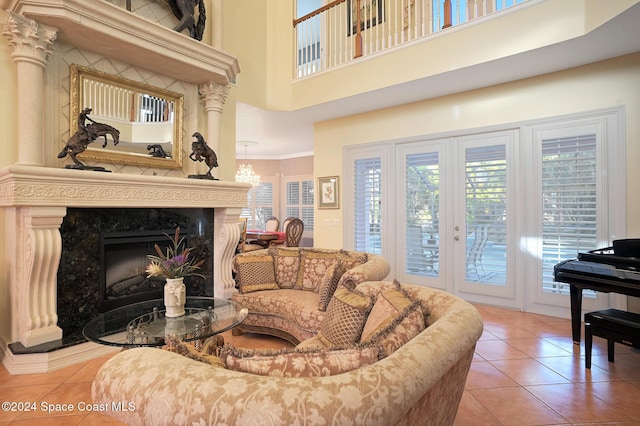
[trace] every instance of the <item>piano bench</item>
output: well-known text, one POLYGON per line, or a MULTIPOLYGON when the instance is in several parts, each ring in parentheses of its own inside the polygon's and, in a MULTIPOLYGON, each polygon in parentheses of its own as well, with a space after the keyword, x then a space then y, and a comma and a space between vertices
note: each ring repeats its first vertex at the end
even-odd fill
POLYGON ((585 323, 585 368, 591 369, 592 336, 597 336, 607 339, 608 349, 608 362, 614 362, 614 343, 619 343, 637 348, 640 348, 640 315, 630 312, 613 309, 602 310, 586 313, 584 317, 585 323))

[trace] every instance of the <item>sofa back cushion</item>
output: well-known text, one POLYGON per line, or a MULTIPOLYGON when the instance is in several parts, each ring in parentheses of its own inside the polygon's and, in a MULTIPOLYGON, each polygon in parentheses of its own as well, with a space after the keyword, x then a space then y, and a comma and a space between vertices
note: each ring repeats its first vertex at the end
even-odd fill
POLYGON ((298 279, 300 264, 300 252, 298 249, 276 248, 269 248, 269 253, 272 257, 278 286, 283 289, 291 289, 296 286, 298 279))
POLYGON ((268 255, 246 255, 236 256, 235 261, 235 269, 237 273, 236 281, 241 293, 248 293, 263 290, 278 289, 279 287, 276 281, 273 258, 268 255))
POLYGON ((373 304, 373 300, 370 295, 366 295, 356 290, 351 290, 343 286, 339 286, 334 293, 328 306, 325 317, 318 333, 318 337, 326 347, 339 346, 352 346, 356 344, 360 338, 365 322, 373 304))
POLYGON ((297 283, 295 288, 300 290, 313 291, 317 292, 321 281, 329 267, 336 261, 336 251, 309 249, 301 249, 300 254, 300 265, 297 283))
POLYGON ((377 361, 379 350, 378 346, 330 350, 324 349, 313 349, 257 350, 237 349, 226 345, 221 352, 221 357, 225 362, 228 369, 267 376, 290 377, 315 377, 336 375, 369 365, 377 361))

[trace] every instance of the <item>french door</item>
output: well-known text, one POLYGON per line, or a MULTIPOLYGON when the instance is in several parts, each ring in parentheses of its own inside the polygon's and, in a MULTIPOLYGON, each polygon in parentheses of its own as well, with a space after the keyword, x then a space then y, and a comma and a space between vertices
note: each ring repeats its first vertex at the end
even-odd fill
MULTIPOLYGON (((382 254, 391 264, 390 277, 404 282, 444 289, 470 301, 557 316, 569 317, 569 286, 553 281, 553 267, 561 261, 575 257, 579 252, 605 247, 614 239, 626 238, 626 205, 623 109, 616 109, 525 123, 496 130, 413 141, 391 141, 346 149, 345 187, 352 195, 353 203, 345 203, 345 247, 382 254)), ((625 309, 626 299, 621 296, 584 291, 583 308, 592 310, 610 306, 625 309)))
POLYGON ((405 281, 444 289, 459 294, 470 300, 476 298, 486 302, 493 297, 513 299, 515 295, 508 259, 514 216, 507 214, 511 207, 510 190, 513 178, 511 174, 516 133, 512 130, 475 135, 409 143, 398 145, 397 169, 402 171, 396 205, 402 207, 399 234, 403 236, 405 248, 400 264, 404 265, 400 274, 405 281))

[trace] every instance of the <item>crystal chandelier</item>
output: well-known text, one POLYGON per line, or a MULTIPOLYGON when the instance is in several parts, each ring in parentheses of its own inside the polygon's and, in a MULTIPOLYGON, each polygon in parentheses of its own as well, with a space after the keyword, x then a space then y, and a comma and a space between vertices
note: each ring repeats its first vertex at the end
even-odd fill
MULTIPOLYGON (((236 182, 249 183, 253 187, 260 185, 260 176, 255 173, 251 164, 240 164, 235 177, 236 182)), ((256 142, 245 141, 247 142, 237 142, 241 145, 244 145, 245 151, 245 162, 246 160, 246 154, 247 146, 251 144, 256 144, 256 142)))

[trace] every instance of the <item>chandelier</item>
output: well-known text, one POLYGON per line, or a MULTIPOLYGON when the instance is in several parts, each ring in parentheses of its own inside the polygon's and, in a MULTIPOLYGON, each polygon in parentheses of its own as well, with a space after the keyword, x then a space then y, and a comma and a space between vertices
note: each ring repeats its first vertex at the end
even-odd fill
MULTIPOLYGON (((235 177, 236 182, 247 183, 254 187, 260 185, 260 176, 255 173, 251 164, 240 164, 235 177)), ((255 144, 257 142, 245 141, 243 142, 238 142, 239 145, 244 145, 245 153, 245 162, 246 160, 246 154, 247 146, 255 144)))

